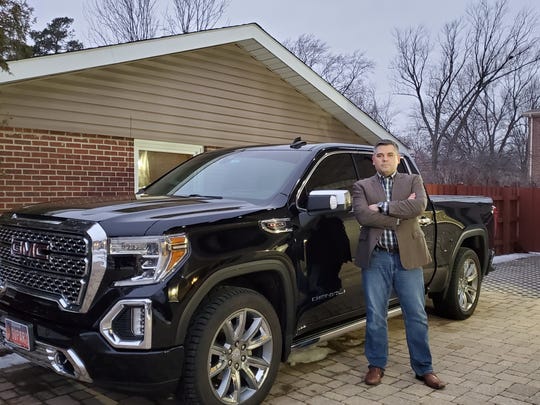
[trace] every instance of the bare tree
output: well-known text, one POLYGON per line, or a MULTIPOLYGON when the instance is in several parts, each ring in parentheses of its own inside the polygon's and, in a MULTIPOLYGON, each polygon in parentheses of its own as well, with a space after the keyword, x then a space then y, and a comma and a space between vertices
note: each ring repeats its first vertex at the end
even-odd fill
POLYGON ((173 10, 172 15, 168 14, 166 18, 168 26, 168 32, 171 34, 185 33, 204 30, 213 28, 222 16, 229 3, 227 0, 172 0, 173 6, 173 10))
POLYGON ((371 72, 375 64, 370 60, 361 51, 356 51, 352 54, 335 54, 331 53, 327 44, 320 40, 309 34, 304 34, 294 41, 288 40, 284 42, 284 46, 286 47, 308 66, 316 72, 337 90, 352 101, 358 104, 362 105, 367 86, 367 77, 371 72))
POLYGON ((390 100, 382 102, 376 99, 374 86, 369 83, 368 79, 374 67, 374 63, 366 57, 364 53, 357 50, 351 54, 333 54, 326 43, 310 34, 303 34, 297 40, 284 40, 284 45, 304 63, 317 73, 338 91, 388 129, 392 124, 392 117, 390 100))
POLYGON ((463 128, 463 132, 456 145, 453 154, 445 158, 440 164, 438 169, 439 179, 448 182, 465 182, 471 184, 508 185, 526 182, 525 171, 528 151, 526 120, 521 114, 530 108, 538 105, 540 98, 537 75, 539 70, 535 68, 527 72, 516 72, 489 87, 480 96, 463 128))
POLYGON ((500 124, 498 129, 493 123, 490 127, 491 131, 484 131, 490 135, 489 144, 494 145, 494 149, 491 153, 495 161, 510 161, 513 165, 509 173, 500 173, 497 181, 501 183, 501 178, 507 178, 506 184, 519 182, 524 185, 528 180, 528 172, 529 148, 530 144, 529 139, 530 135, 526 117, 522 115, 525 111, 540 108, 540 81, 539 77, 540 67, 537 66, 524 74, 515 74, 506 78, 502 84, 498 97, 498 103, 496 98, 492 95, 494 111, 501 111, 494 116, 501 119, 493 120, 496 124, 500 124))
POLYGON ((439 175, 437 180, 443 180, 444 173, 456 173, 454 157, 458 148, 464 144, 465 128, 470 127, 471 115, 481 98, 493 86, 505 78, 516 73, 524 73, 540 62, 539 39, 533 35, 537 22, 537 16, 529 10, 522 10, 513 17, 509 15, 506 0, 489 1, 481 0, 469 7, 466 18, 446 24, 439 38, 437 53, 425 29, 421 27, 395 32, 398 54, 393 64, 396 75, 396 84, 400 93, 413 97, 416 102, 414 117, 418 125, 416 135, 427 138, 431 155, 431 172, 439 175), (445 162, 448 170, 444 170, 445 162))
POLYGON ((397 114, 394 110, 391 97, 389 96, 385 99, 378 98, 374 85, 369 85, 366 95, 364 97, 364 102, 362 105, 358 104, 359 107, 373 119, 387 130, 392 133, 394 132, 394 121, 397 114))
POLYGON ((84 9, 84 13, 89 25, 89 37, 90 41, 97 45, 103 45, 121 43, 147 39, 155 37, 159 24, 155 11, 156 4, 156 0, 89 0, 84 9))

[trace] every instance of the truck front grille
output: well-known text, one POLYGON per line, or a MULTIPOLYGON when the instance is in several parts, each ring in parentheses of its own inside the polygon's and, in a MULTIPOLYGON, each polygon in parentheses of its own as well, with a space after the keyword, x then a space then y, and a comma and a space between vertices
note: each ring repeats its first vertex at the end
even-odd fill
POLYGON ((3 262, 0 271, 0 279, 9 283, 13 283, 47 295, 56 296, 64 302, 70 305, 74 304, 79 305, 82 298, 84 279, 74 279, 63 277, 53 276, 19 267, 3 262))
MULTIPOLYGON (((97 232, 88 232, 88 226, 82 227, 78 233, 69 233, 62 229, 54 230, 55 226, 48 224, 47 229, 22 227, 3 223, 0 227, 0 284, 40 297, 58 302, 62 308, 72 311, 81 311, 87 291, 87 287, 94 278, 99 277, 94 281, 101 281, 104 267, 103 254, 93 258, 96 243, 91 234, 97 232), (92 267, 97 267, 97 274, 92 275, 92 267)), ((98 243, 97 248, 103 247, 98 243)))

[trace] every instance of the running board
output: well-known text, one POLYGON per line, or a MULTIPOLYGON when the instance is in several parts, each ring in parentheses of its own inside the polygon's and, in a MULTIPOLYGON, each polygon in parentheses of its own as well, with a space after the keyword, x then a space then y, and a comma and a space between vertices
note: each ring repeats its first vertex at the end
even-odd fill
MULTIPOLYGON (((350 332, 355 331, 365 326, 366 322, 365 318, 359 321, 345 325, 327 332, 323 333, 319 335, 311 336, 304 338, 296 342, 294 342, 290 349, 294 350, 301 349, 318 343, 328 341, 343 335, 350 332)), ((388 311, 388 318, 390 318, 401 315, 401 307, 397 307, 388 311)))

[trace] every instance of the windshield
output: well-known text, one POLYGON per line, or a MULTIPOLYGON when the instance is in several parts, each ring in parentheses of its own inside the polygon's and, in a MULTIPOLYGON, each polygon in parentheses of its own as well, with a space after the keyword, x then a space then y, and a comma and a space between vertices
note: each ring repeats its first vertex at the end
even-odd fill
POLYGON ((297 168, 299 161, 299 151, 290 151, 278 150, 274 151, 264 150, 236 150, 225 154, 217 152, 198 155, 182 164, 144 189, 144 195, 203 196, 217 198, 225 198, 260 201, 269 199, 281 192, 297 168))

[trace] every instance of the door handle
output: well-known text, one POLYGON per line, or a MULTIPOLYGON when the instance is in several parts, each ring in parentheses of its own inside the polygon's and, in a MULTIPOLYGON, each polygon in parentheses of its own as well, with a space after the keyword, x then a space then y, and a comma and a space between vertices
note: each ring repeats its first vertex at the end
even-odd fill
POLYGON ((423 216, 419 218, 418 221, 421 226, 425 226, 429 225, 433 223, 433 220, 431 218, 424 216, 423 216))

